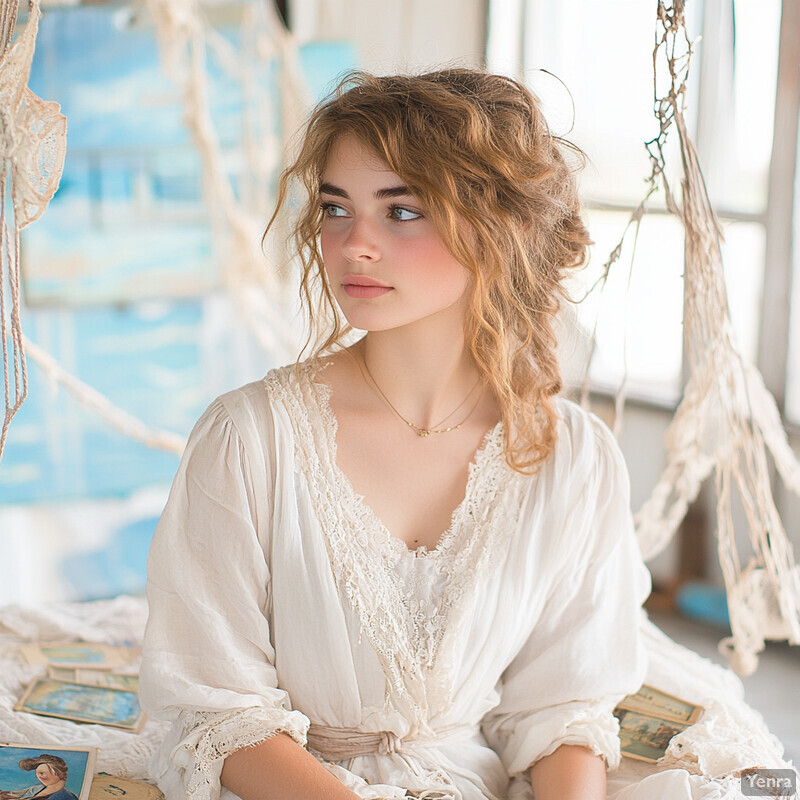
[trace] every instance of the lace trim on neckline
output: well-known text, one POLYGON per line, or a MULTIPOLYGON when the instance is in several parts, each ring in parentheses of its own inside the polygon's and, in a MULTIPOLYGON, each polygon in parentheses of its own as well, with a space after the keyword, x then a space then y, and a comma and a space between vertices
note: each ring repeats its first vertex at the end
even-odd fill
POLYGON ((453 690, 452 669, 445 667, 439 655, 447 632, 457 626, 459 617, 465 611, 474 586, 485 579, 505 557, 521 504, 523 477, 509 468, 503 457, 501 424, 490 430, 471 462, 464 499, 453 511, 451 525, 434 548, 412 550, 389 532, 371 508, 360 497, 335 462, 335 435, 338 423, 330 407, 330 387, 314 380, 324 363, 313 361, 272 371, 264 382, 287 409, 295 438, 296 468, 306 479, 325 540, 334 577, 358 615, 363 633, 378 654, 396 701, 405 706, 422 725, 428 716, 428 694, 434 692, 438 703, 447 699, 453 690), (423 560, 445 578, 435 609, 416 602, 408 583, 397 571, 398 564, 423 560))
POLYGON ((422 545, 412 548, 399 538, 393 535, 374 510, 365 500, 364 496, 355 491, 350 480, 339 466, 337 459, 337 446, 338 422, 331 408, 331 387, 316 380, 317 376, 330 362, 322 362, 309 367, 308 377, 316 394, 318 408, 325 422, 323 429, 325 440, 324 458, 331 471, 340 482, 350 504, 363 506, 363 515, 369 520, 371 529, 376 532, 386 546, 396 552, 397 557, 434 558, 447 553, 462 527, 468 511, 469 499, 475 492, 475 485, 486 463, 502 454, 503 444, 502 421, 498 423, 486 433, 468 465, 468 475, 463 498, 452 511, 448 528, 440 534, 437 544, 432 548, 422 545))

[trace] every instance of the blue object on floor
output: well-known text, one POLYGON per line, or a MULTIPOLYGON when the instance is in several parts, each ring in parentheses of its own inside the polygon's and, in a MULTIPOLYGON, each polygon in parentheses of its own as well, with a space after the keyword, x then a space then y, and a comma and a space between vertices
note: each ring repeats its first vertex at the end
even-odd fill
POLYGON ((730 629, 730 621, 726 594, 724 589, 699 582, 687 582, 679 587, 676 594, 676 604, 680 612, 690 618, 711 624, 717 627, 730 629))

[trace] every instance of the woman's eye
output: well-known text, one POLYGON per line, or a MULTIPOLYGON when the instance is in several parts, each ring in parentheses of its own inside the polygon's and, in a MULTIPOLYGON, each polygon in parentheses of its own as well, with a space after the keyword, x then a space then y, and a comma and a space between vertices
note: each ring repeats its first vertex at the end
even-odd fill
POLYGON ((330 202, 322 202, 320 207, 325 217, 334 218, 344 217, 348 215, 345 209, 340 206, 330 202))
POLYGON ((400 206, 392 206, 389 213, 391 218, 396 221, 410 221, 419 219, 423 216, 419 213, 400 206))

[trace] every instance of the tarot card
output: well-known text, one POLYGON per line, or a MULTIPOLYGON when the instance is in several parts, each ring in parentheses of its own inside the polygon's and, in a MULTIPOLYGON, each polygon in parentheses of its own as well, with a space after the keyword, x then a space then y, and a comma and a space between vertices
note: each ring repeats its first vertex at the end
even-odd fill
POLYGON ((619 736, 622 756, 653 763, 663 757, 672 738, 695 722, 702 713, 703 708, 644 684, 636 694, 625 697, 614 710, 620 726, 619 736))
POLYGON ((687 724, 693 724, 703 711, 702 707, 693 704, 644 684, 637 693, 626 697, 618 704, 618 708, 622 708, 687 724))
POLYGON ((77 722, 95 723, 119 728, 138 733, 144 722, 144 715, 140 707, 137 693, 119 689, 75 683, 44 677, 35 679, 28 687, 22 698, 15 706, 15 710, 67 719, 77 722))
POLYGON ((620 724, 620 744, 622 755, 638 760, 650 762, 655 762, 664 756, 672 737, 684 730, 688 726, 682 723, 671 721, 625 709, 619 709, 615 712, 620 724))
POLYGON ((139 680, 138 675, 94 669, 79 669, 67 667, 58 667, 48 666, 48 676, 58 680, 125 690, 138 692, 139 686, 139 680))
POLYGON ((143 781, 133 780, 103 773, 94 776, 88 800, 105 800, 122 797, 126 800, 164 800, 164 795, 157 787, 143 781))
POLYGON ((41 642, 20 645, 21 651, 31 665, 48 665, 88 669, 99 669, 110 670, 130 665, 138 656, 138 650, 133 648, 86 642, 41 642))
POLYGON ((60 797, 66 796, 75 800, 89 800, 96 757, 96 748, 22 744, 0 744, 0 800, 36 795, 41 792, 53 793, 58 792, 60 797))

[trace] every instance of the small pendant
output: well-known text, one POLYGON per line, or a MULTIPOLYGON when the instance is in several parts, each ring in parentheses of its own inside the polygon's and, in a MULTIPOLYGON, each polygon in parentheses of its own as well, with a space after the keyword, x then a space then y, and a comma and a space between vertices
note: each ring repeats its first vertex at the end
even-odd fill
POLYGON ((428 436, 433 432, 429 429, 418 429, 417 431, 419 436, 423 438, 424 438, 428 436))

